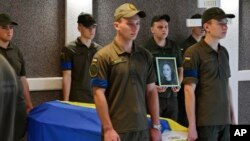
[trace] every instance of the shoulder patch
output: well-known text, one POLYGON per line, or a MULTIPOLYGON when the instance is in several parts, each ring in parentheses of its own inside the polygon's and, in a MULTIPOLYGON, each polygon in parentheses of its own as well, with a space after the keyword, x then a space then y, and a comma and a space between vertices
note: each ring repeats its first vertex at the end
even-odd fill
POLYGON ((99 68, 98 70, 98 68, 96 64, 97 63, 93 63, 90 65, 89 72, 90 76, 93 77, 97 76, 99 68))

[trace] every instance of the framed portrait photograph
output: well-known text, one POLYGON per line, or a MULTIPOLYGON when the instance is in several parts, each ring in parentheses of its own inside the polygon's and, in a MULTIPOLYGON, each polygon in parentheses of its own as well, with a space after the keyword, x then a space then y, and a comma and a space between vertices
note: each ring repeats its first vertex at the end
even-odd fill
POLYGON ((159 85, 159 86, 166 87, 179 87, 180 85, 178 77, 178 74, 176 62, 176 58, 174 57, 156 57, 157 74, 159 85))

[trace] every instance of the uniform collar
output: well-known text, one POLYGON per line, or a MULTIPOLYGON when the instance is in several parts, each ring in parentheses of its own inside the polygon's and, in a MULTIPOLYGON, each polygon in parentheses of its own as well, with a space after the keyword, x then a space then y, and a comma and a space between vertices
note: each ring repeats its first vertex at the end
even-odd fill
POLYGON ((197 43, 197 41, 191 34, 188 39, 190 42, 194 42, 197 43))
POLYGON ((163 48, 169 48, 170 47, 170 43, 167 37, 166 39, 165 37, 166 43, 164 47, 160 47, 156 42, 153 37, 151 37, 150 42, 151 45, 152 43, 152 46, 162 49, 163 48))
POLYGON ((11 42, 10 41, 7 47, 7 48, 0 47, 2 48, 0 49, 7 49, 5 50, 9 49, 13 49, 13 46, 11 42))
MULTIPOLYGON (((127 53, 123 48, 119 46, 117 42, 114 40, 112 41, 114 42, 112 42, 114 46, 114 49, 118 55, 119 54, 127 53)), ((132 52, 137 52, 138 50, 137 46, 136 48, 134 43, 133 41, 132 46, 132 52)))
MULTIPOLYGON (((76 45, 80 47, 88 47, 86 45, 82 43, 79 37, 76 39, 76 45)), ((92 46, 93 48, 93 41, 91 41, 90 49, 92 46)))
MULTIPOLYGON (((215 50, 213 50, 211 46, 207 44, 204 40, 204 38, 202 38, 200 42, 201 46, 205 49, 206 52, 210 53, 211 52, 215 52, 215 50)), ((218 43, 218 53, 220 51, 221 47, 220 43, 219 45, 218 43)))

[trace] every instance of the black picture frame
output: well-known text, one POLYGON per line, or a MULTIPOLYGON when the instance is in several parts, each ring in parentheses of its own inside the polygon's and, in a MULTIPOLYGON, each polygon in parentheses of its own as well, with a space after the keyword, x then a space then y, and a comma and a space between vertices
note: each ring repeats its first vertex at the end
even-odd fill
POLYGON ((174 57, 156 57, 157 76, 158 80, 159 86, 166 87, 178 87, 180 86, 180 82, 179 81, 177 67, 176 62, 176 58, 174 57))

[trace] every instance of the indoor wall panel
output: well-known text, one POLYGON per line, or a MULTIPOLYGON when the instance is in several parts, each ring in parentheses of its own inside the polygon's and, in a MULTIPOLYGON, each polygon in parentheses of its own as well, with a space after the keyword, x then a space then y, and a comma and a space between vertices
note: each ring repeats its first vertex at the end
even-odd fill
POLYGON ((239 105, 238 103, 239 119, 239 124, 250 124, 250 120, 249 115, 250 115, 250 111, 248 107, 250 106, 250 55, 249 57, 250 49, 250 39, 249 41, 250 33, 250 27, 249 29, 250 23, 250 1, 248 0, 240 0, 239 3, 239 64, 238 62, 239 66, 240 73, 242 73, 241 78, 243 78, 242 81, 239 81, 238 97, 239 105))
POLYGON ((247 107, 250 107, 250 90, 249 85, 250 87, 250 81, 242 81, 240 82, 239 83, 239 94, 238 98, 239 104, 239 124, 250 124, 250 119, 249 117, 250 113, 250 109, 247 107))
POLYGON ((248 0, 240 0, 239 7, 240 7, 239 10, 239 30, 239 50, 239 70, 250 70, 250 54, 249 56, 250 50, 250 38, 249 40, 250 34, 250 1, 248 0))
MULTIPOLYGON (((65 40, 65 0, 0 0, 0 13, 6 13, 10 15, 18 24, 14 29, 14 34, 13 43, 17 45, 23 53, 26 63, 26 67, 27 77, 30 78, 57 77, 61 76, 60 63, 60 49, 64 46, 65 40)), ((50 100, 60 99, 61 91, 47 91, 41 92, 31 92, 31 97, 34 105, 37 105, 43 102, 50 100)))
POLYGON ((197 0, 156 0, 158 1, 150 0, 147 1, 143 0, 123 0, 115 1, 99 0, 97 1, 93 1, 93 13, 96 18, 98 23, 96 41, 103 45, 104 45, 112 41, 113 37, 114 37, 115 31, 113 27, 113 17, 115 9, 120 5, 127 2, 133 3, 137 8, 146 12, 147 17, 141 20, 141 25, 137 40, 135 41, 139 44, 143 43, 146 40, 151 36, 150 30, 150 26, 151 20, 155 15, 164 14, 168 14, 171 18, 169 26, 170 31, 169 36, 172 39, 178 42, 182 41, 190 34, 190 30, 186 26, 186 19, 191 17, 194 13, 202 13, 205 9, 197 9, 197 0))
POLYGON ((17 45, 23 53, 26 64, 27 77, 53 77, 61 75, 60 70, 60 52, 61 48, 64 44, 65 34, 65 2, 61 0, 1 0, 0 5, 0 13, 7 13, 12 16, 13 20, 14 20, 19 24, 14 29, 14 34, 13 43, 17 45))

